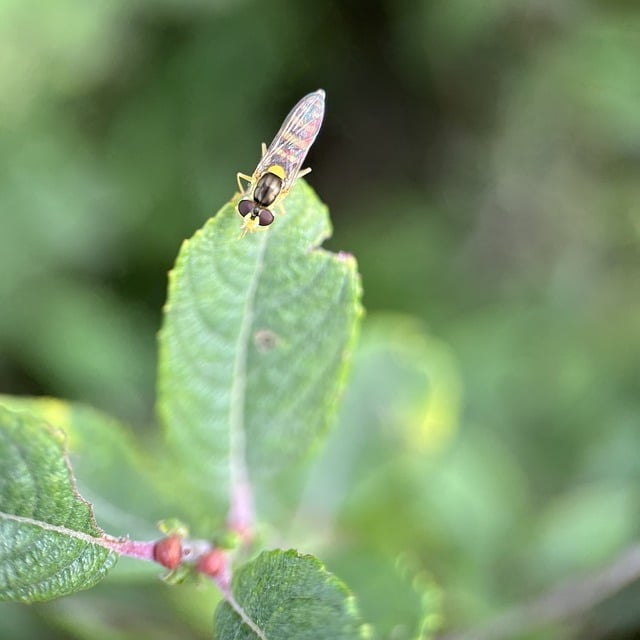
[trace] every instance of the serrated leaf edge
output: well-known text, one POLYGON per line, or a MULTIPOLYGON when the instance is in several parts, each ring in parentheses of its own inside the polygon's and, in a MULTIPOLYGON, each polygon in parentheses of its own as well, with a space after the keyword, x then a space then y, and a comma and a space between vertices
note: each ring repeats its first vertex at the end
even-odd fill
POLYGON ((101 537, 94 536, 62 526, 53 524, 27 517, 0 511, 0 519, 6 520, 37 527, 45 531, 67 536, 91 544, 102 547, 110 551, 116 551, 117 545, 122 543, 119 539, 107 536, 97 523, 92 505, 78 491, 66 444, 67 438, 66 433, 61 429, 51 425, 40 417, 36 417, 28 411, 17 411, 4 406, 0 405, 5 412, 18 416, 25 415, 30 419, 40 422, 43 426, 58 443, 63 460, 67 470, 71 490, 76 500, 80 501, 88 507, 92 526, 100 533, 101 537))

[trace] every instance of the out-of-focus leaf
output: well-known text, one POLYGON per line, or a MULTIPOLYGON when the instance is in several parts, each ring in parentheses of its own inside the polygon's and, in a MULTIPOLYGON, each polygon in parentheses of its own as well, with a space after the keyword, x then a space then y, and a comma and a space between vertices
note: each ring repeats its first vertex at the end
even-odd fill
MULTIPOLYGON (((236 601, 267 638, 286 638, 290 640, 344 640, 369 637, 369 628, 362 622, 353 596, 342 582, 327 571, 316 558, 290 550, 265 552, 239 570, 234 578, 232 588, 236 601)), ((219 640, 250 640, 260 637, 241 618, 227 601, 218 606, 214 622, 214 636, 219 640)))
POLYGON ((286 210, 269 229, 239 239, 241 217, 230 202, 183 247, 171 276, 165 319, 160 338, 159 411, 166 425, 169 442, 194 483, 194 490, 203 491, 220 517, 227 502, 230 482, 242 480, 242 468, 247 467, 252 481, 264 492, 264 480, 305 454, 332 420, 343 383, 345 369, 361 312, 359 301, 360 287, 353 257, 344 254, 334 255, 317 247, 331 233, 327 211, 307 185, 299 180, 285 203, 286 210))
POLYGON ((410 317, 387 314, 369 316, 363 328, 338 426, 314 470, 300 506, 295 539, 316 545, 327 543, 323 553, 333 570, 346 579, 361 599, 362 608, 373 627, 390 631, 398 625, 412 638, 423 624, 435 626, 438 610, 430 601, 423 605, 420 589, 413 590, 407 575, 433 571, 443 581, 459 590, 483 593, 491 588, 484 568, 513 546, 528 502, 527 484, 509 450, 486 429, 474 428, 461 435, 458 423, 462 400, 461 369, 449 346, 426 331, 421 323, 410 317), (412 570, 403 574, 396 569, 396 560, 410 552, 412 570), (407 598, 387 598, 381 611, 377 595, 385 590, 396 594, 405 589, 407 598), (361 552, 372 561, 356 560, 361 552))
POLYGON ((142 638, 153 638, 159 640, 207 640, 211 638, 212 613, 219 598, 219 592, 212 583, 202 585, 198 588, 187 587, 171 589, 157 579, 147 579, 141 588, 142 583, 125 584, 114 579, 116 572, 112 572, 97 588, 77 594, 71 598, 63 598, 38 606, 38 613, 48 621, 48 631, 58 630, 62 637, 80 640, 138 640, 142 638))
POLYGON ((380 465, 389 461, 389 451, 411 451, 412 455, 434 454, 449 446, 457 431, 461 398, 461 381, 456 361, 447 345, 425 331, 420 322, 409 316, 394 314, 379 314, 367 318, 354 358, 353 368, 338 424, 309 479, 309 488, 301 506, 302 512, 310 514, 319 510, 327 517, 342 505, 354 488, 353 483, 371 476, 380 465))
POLYGON ((102 579, 116 561, 117 555, 99 544, 103 532, 96 524, 91 507, 76 491, 72 474, 63 447, 63 433, 51 429, 44 422, 25 413, 15 413, 0 407, 0 526, 0 600, 17 600, 27 602, 52 599, 91 587, 102 579))
POLYGON ((433 637, 443 623, 443 593, 416 560, 409 555, 400 553, 393 557, 374 548, 355 545, 342 547, 337 554, 331 556, 331 565, 349 585, 358 584, 356 591, 362 615, 375 629, 377 638, 396 638, 400 640, 416 639, 425 640, 433 637))
POLYGON ((595 483, 591 485, 573 489, 552 502, 542 515, 532 535, 532 541, 527 547, 531 573, 544 585, 552 584, 567 575, 576 575, 605 565, 610 558, 635 540, 637 533, 637 523, 634 507, 638 499, 638 492, 631 487, 622 485, 595 483))

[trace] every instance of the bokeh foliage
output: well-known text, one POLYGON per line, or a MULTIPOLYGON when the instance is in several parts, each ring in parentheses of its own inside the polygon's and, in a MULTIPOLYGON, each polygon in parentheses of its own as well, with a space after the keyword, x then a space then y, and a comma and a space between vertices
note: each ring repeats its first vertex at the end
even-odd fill
MULTIPOLYGON (((311 517, 322 535, 301 550, 317 553, 362 597, 363 614, 395 638, 408 637, 433 605, 432 579, 443 592, 447 626, 471 625, 569 576, 606 562, 637 537, 640 469, 640 331, 638 232, 640 225, 640 9, 633 0, 566 2, 531 0, 430 0, 362 3, 144 0, 89 3, 0 0, 0 384, 4 393, 42 393, 80 400, 136 423, 148 437, 154 400, 155 342, 168 271, 180 245, 234 191, 234 172, 253 170, 262 140, 269 141, 289 108, 305 93, 322 86, 327 92, 327 120, 309 160, 314 170, 308 180, 331 207, 335 231, 329 246, 356 254, 362 274, 368 318, 339 428, 320 467, 339 468, 324 492, 311 485, 293 537, 311 517), (407 594, 381 614, 380 594, 401 583, 407 594)), ((14 636, 63 605, 51 605, 26 618, 24 612, 0 617, 1 632, 14 636)), ((60 633, 87 638, 81 624, 60 633)))

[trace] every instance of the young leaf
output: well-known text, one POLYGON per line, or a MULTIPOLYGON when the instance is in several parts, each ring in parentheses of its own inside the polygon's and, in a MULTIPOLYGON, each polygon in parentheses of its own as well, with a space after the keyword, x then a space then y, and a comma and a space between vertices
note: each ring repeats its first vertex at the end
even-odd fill
POLYGON ((0 549, 0 600, 16 600, 27 602, 52 599, 91 587, 103 578, 116 561, 116 554, 101 546, 102 532, 95 522, 90 505, 80 497, 76 490, 64 449, 62 433, 52 429, 43 422, 25 413, 13 413, 0 405, 0 549))
POLYGON ((260 554, 257 558, 240 569, 233 578, 232 591, 236 602, 258 629, 252 629, 228 601, 222 602, 217 608, 214 623, 214 637, 220 640, 254 640, 258 638, 286 638, 290 640, 352 640, 369 637, 369 628, 362 623, 354 598, 343 583, 327 571, 316 558, 290 550, 285 552, 277 550, 260 554))
POLYGON ((331 233, 327 211, 307 184, 299 180, 285 202, 286 213, 280 212, 271 228, 240 238, 241 218, 230 202, 183 246, 170 279, 164 323, 160 336, 159 407, 172 446, 194 480, 194 485, 203 489, 219 517, 227 504, 229 488, 250 480, 263 488, 266 478, 306 453, 332 420, 361 310, 359 302, 360 286, 353 257, 332 254, 317 247, 331 233))

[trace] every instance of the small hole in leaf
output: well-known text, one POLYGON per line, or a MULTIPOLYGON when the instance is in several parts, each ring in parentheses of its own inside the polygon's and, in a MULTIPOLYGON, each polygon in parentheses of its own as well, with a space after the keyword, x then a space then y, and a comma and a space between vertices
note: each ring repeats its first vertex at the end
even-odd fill
POLYGON ((254 336, 254 342, 257 350, 262 353, 267 353, 276 347, 278 339, 277 335, 273 331, 262 329, 256 332, 254 336))

